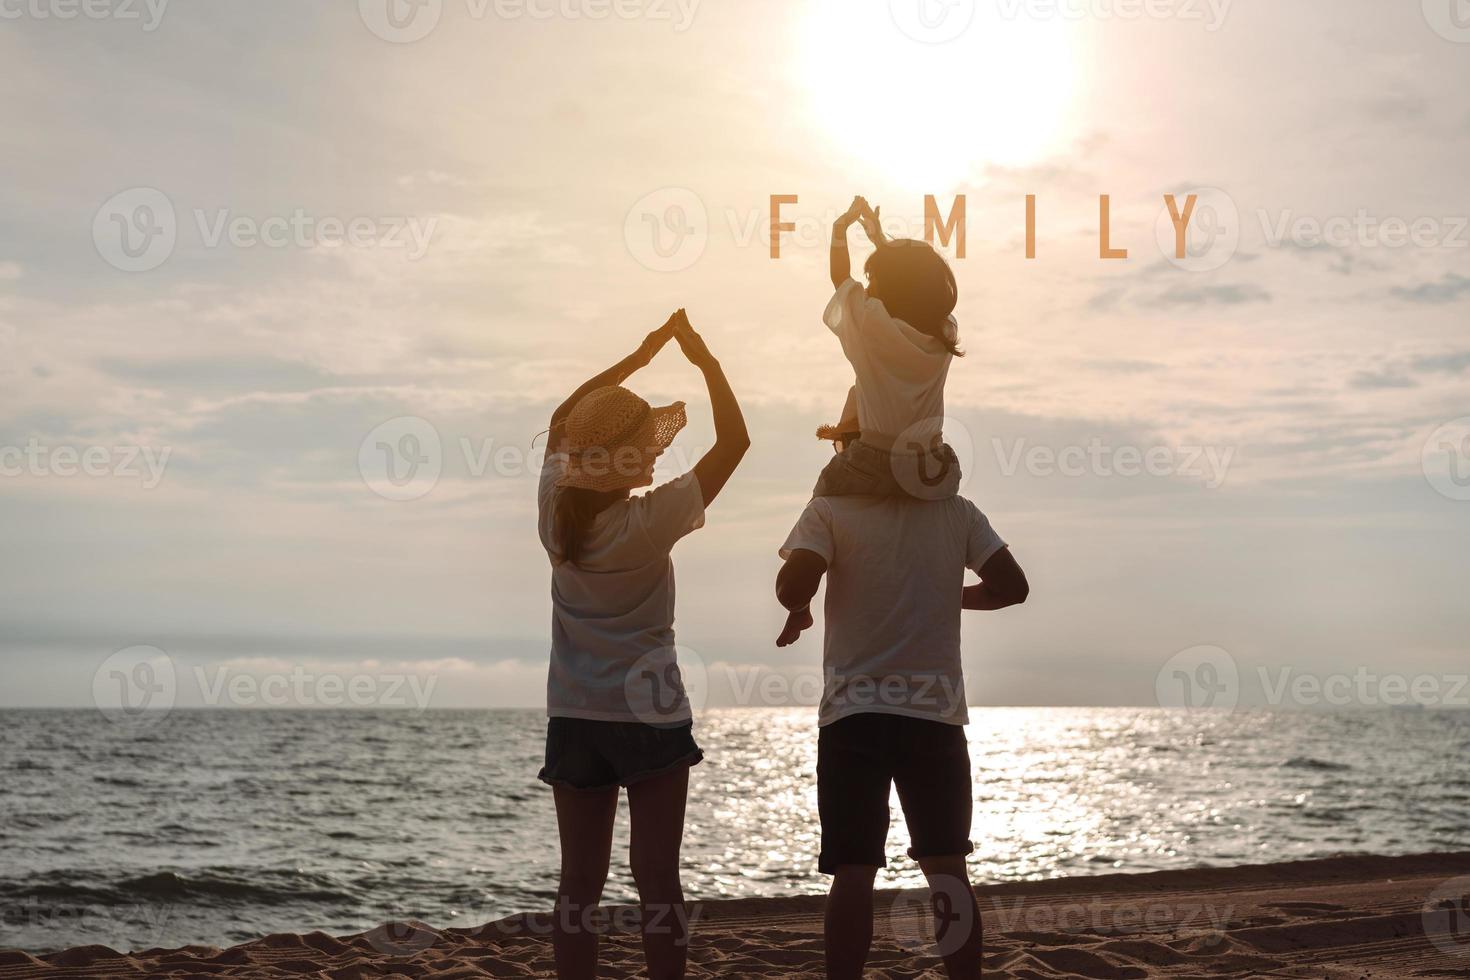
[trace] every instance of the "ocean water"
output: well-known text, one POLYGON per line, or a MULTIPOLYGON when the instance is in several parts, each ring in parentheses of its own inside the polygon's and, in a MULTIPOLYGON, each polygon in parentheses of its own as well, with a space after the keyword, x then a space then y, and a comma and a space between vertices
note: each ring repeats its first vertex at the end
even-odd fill
MULTIPOLYGON (((558 861, 551 793, 536 780, 545 721, 538 711, 179 711, 146 728, 114 724, 95 711, 4 711, 0 715, 0 946, 42 951, 98 942, 123 950, 191 944, 225 945, 276 932, 351 933, 391 919, 417 918, 439 927, 462 927, 551 904, 558 861)), ((1392 711, 1328 714, 1220 713, 1135 709, 975 709, 968 731, 975 775, 974 874, 980 882, 1264 862, 1355 852, 1401 853, 1470 848, 1470 713, 1392 711)), ((686 889, 692 899, 818 893, 814 712, 810 709, 736 709, 703 713, 695 727, 708 759, 693 771, 684 856, 686 889)), ((896 806, 885 885, 919 883, 896 806)), ((620 819, 608 900, 631 900, 625 806, 620 819)))

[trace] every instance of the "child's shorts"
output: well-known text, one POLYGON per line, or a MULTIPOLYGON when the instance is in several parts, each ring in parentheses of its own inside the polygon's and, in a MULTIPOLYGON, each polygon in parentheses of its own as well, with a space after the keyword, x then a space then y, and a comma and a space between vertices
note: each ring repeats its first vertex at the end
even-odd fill
POLYGON ((858 439, 838 454, 825 466, 813 491, 813 496, 906 496, 933 501, 948 499, 958 494, 961 478, 959 460, 947 443, 921 452, 889 452, 858 439))

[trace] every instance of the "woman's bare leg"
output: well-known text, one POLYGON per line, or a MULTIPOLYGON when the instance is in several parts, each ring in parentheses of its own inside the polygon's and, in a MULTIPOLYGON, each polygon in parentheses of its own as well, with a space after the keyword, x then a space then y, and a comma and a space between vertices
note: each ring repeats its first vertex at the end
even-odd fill
POLYGON ((631 827, 630 865, 639 892, 643 922, 643 942, 650 980, 681 980, 685 975, 687 951, 687 917, 680 879, 679 865, 689 778, 689 767, 681 767, 673 772, 636 783, 628 787, 631 827))
POLYGON ((557 975, 562 980, 592 980, 596 977, 599 935, 589 927, 591 911, 599 905, 608 872, 613 831, 618 799, 618 788, 594 792, 581 792, 554 786, 554 791, 561 847, 561 869, 553 930, 553 941, 557 975))

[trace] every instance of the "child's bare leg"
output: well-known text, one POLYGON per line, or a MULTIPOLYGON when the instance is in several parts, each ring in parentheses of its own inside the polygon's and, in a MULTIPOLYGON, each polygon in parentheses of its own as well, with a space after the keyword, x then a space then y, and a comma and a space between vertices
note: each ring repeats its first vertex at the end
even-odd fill
POLYGON ((784 627, 777 639, 777 647, 784 647, 794 643, 806 629, 812 627, 814 622, 809 605, 796 610, 791 611, 784 627))

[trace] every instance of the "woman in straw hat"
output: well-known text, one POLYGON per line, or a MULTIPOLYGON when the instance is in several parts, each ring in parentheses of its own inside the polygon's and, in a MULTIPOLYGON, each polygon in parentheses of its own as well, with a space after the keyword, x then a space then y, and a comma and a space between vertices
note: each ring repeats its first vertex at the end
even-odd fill
POLYGON ((539 493, 539 533, 552 564, 553 638, 548 684, 547 758, 539 777, 554 789, 561 845, 561 870, 553 935, 558 976, 566 980, 595 977, 599 929, 587 914, 598 907, 608 870, 619 788, 627 787, 632 826, 630 864, 643 908, 643 942, 651 979, 684 977, 687 927, 678 867, 690 767, 702 760, 675 652, 672 547, 681 537, 703 525, 705 509, 719 493, 750 446, 742 413, 721 368, 680 309, 630 356, 582 385, 555 411, 539 493), (620 383, 649 362, 672 337, 705 378, 712 404, 716 442, 689 473, 634 498, 629 490, 650 485, 654 463, 686 422, 683 402, 655 409, 620 383))

